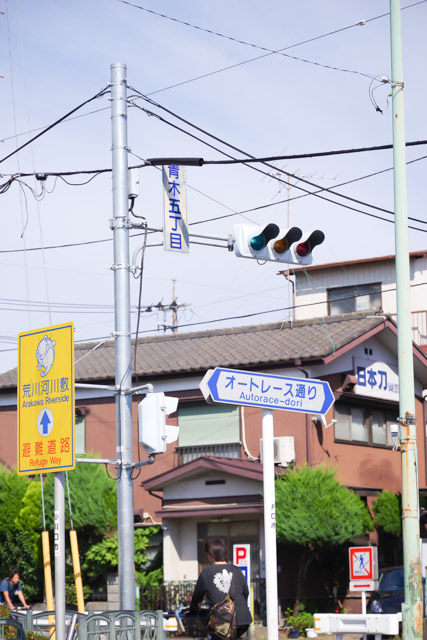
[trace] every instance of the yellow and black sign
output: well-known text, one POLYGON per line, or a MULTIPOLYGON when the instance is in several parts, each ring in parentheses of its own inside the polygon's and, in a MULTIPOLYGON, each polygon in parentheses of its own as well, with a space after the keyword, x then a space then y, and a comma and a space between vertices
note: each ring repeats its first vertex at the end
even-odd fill
POLYGON ((75 418, 74 375, 74 327, 71 323, 29 331, 18 335, 18 374, 17 397, 18 434, 17 441, 17 474, 29 474, 51 472, 74 469, 75 465, 75 437, 74 432, 75 418))

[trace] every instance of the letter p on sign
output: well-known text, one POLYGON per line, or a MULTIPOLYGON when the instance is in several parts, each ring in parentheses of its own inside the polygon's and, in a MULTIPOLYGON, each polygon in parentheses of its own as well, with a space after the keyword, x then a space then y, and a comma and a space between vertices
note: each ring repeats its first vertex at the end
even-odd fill
POLYGON ((240 546, 236 546, 235 549, 235 564, 239 566, 240 565, 246 565, 247 563, 247 549, 244 547, 240 546))

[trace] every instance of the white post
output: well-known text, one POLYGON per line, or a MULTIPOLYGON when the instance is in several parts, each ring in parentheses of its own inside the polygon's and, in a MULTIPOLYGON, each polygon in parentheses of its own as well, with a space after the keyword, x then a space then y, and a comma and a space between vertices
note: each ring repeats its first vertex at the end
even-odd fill
POLYGON ((366 596, 366 592, 364 591, 361 592, 362 600, 362 614, 366 615, 366 607, 367 603, 366 596))
POLYGON ((278 607, 277 584, 277 561, 276 538, 275 480, 274 455, 274 446, 273 413, 271 409, 262 409, 262 449, 263 471, 264 515, 264 536, 266 588, 267 632, 267 640, 278 640, 278 607))
POLYGON ((55 567, 55 620, 56 640, 65 640, 65 515, 64 492, 64 471, 54 473, 54 545, 55 567))

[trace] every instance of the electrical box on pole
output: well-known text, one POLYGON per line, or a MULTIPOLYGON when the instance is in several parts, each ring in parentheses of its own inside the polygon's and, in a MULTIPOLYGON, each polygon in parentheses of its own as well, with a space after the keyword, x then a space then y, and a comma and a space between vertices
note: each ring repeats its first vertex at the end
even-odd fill
POLYGON ((179 398, 167 396, 162 392, 156 393, 148 393, 144 399, 139 403, 138 408, 139 442, 147 449, 148 453, 153 454, 165 453, 167 443, 177 440, 179 427, 166 425, 166 415, 173 413, 177 410, 178 402, 179 398))

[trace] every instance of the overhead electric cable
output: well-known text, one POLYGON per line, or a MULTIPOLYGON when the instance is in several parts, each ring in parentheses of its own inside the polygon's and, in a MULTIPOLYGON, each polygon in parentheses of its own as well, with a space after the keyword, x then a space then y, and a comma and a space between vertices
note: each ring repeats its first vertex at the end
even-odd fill
MULTIPOLYGON (((88 245, 104 243, 113 241, 113 238, 106 239, 87 241, 57 245, 45 246, 44 249, 59 249, 88 245)), ((32 248, 22 249, 0 250, 0 254, 18 253, 26 251, 28 252, 33 251, 38 251, 42 250, 42 247, 34 247, 32 248)), ((141 233, 134 234, 130 234, 130 238, 138 237, 144 234, 141 233)))
MULTIPOLYGON (((16 136, 11 136, 0 138, 0 142, 5 142, 12 139, 33 133, 37 131, 42 131, 47 127, 45 126, 40 127, 16 134, 16 136)), ((62 122, 70 122, 76 119, 82 118, 102 111, 107 110, 111 111, 111 107, 107 106, 102 108, 81 114, 80 115, 68 118, 62 122)))
MULTIPOLYGON (((363 20, 351 25, 335 30, 323 35, 312 38, 300 43, 275 50, 258 45, 223 34, 164 14, 131 2, 128 0, 117 0, 120 2, 143 11, 186 26, 213 35, 241 44, 267 52, 267 55, 280 55, 298 61, 328 69, 348 73, 359 75, 375 80, 376 75, 368 74, 355 70, 347 69, 325 64, 284 53, 285 50, 343 31, 357 26, 361 26, 378 18, 373 18, 369 20, 363 20)), ((384 14, 377 17, 383 17, 389 14, 384 14)), ((427 0, 421 0, 422 3, 427 0)))
MULTIPOLYGON (((236 215, 241 215, 254 212, 282 204, 286 204, 291 201, 307 197, 309 194, 304 194, 303 194, 274 202, 272 202, 262 205, 230 214, 226 214, 203 220, 189 223, 193 225, 197 225, 232 217, 236 215)), ((348 180, 335 186, 334 189, 376 176, 393 170, 393 166, 389 168, 348 180)), ((427 156, 423 156, 406 162, 407 165, 423 160, 427 159, 427 156)), ((408 216, 408 220, 410 220, 424 224, 427 224, 426 221, 414 217, 408 216)), ((325 187, 319 187, 319 192, 323 191, 325 187)))
MULTIPOLYGON (((213 324, 213 323, 239 319, 244 319, 260 315, 267 315, 265 314, 294 310, 324 304, 324 300, 283 307, 234 316, 230 316, 209 320, 195 322, 178 325, 177 328, 184 328, 193 326, 213 324)), ((75 344, 79 344, 90 343, 99 340, 103 340, 111 338, 111 334, 106 336, 99 336, 75 341, 75 344)), ((366 295, 366 293, 361 293, 345 296, 335 299, 337 301, 354 299, 366 295)), ((140 331, 139 335, 158 332, 158 329, 152 329, 150 330, 140 331)), ((411 283, 410 287, 426 286, 427 282, 411 283)), ((396 287, 391 287, 382 291, 384 293, 396 291, 396 287)), ((14 351, 17 349, 2 349, 0 353, 14 351)), ((372 294, 380 292, 381 290, 371 292, 372 294)), ((131 335, 135 335, 134 331, 131 335)), ((254 295, 252 293, 247 295, 254 295)), ((334 316, 328 316, 331 318, 334 316)))
POLYGON ((76 107, 63 116, 47 127, 40 133, 35 136, 6 156, 0 159, 0 164, 11 157, 30 144, 45 134, 64 120, 87 104, 96 99, 103 96, 104 94, 108 92, 108 87, 106 87, 92 97, 87 100, 76 107))
MULTIPOLYGON (((213 161, 200 159, 200 166, 218 164, 251 164, 257 162, 291 160, 320 157, 379 151, 388 150, 393 148, 392 144, 386 145, 376 145, 369 147, 333 150, 318 152, 313 152, 302 154, 296 154, 271 156, 258 158, 254 157, 242 158, 243 159, 233 158, 228 161, 213 161)), ((112 169, 108 168, 103 169, 65 171, 43 171, 37 172, 37 176, 56 177, 110 173, 112 169)), ((0 176, 9 176, 9 180, 13 180, 16 177, 33 177, 35 172, 23 172, 18 174, 0 174, 0 176)), ((130 166, 129 169, 136 169, 154 166, 149 159, 143 159, 143 163, 130 166)), ((427 144, 427 140, 418 140, 405 143, 405 147, 422 146, 427 144)), ((157 114, 142 108, 140 105, 134 104, 132 105, 146 112, 148 114, 160 118, 157 114)), ((427 158, 424 156, 406 163, 409 164, 427 158)), ((129 152, 140 158, 135 152, 131 151, 129 152)), ((5 185, 0 185, 0 194, 1 188, 5 185)), ((325 190, 319 186, 319 190, 325 190)), ((387 171, 391 169, 386 169, 382 171, 387 171)), ((355 180, 364 179, 362 177, 355 180)))
MULTIPOLYGON (((296 184, 292 185, 297 189, 333 204, 351 210, 382 220, 387 220, 380 216, 370 213, 320 195, 319 191, 325 191, 344 199, 365 206, 388 213, 394 213, 387 210, 336 192, 329 188, 322 188, 317 184, 286 171, 278 168, 266 162, 262 162, 265 166, 295 179, 318 189, 317 193, 310 191, 296 184)), ((179 120, 228 147, 253 159, 253 156, 233 145, 223 140, 181 117, 149 98, 145 96, 132 87, 132 90, 140 94, 142 98, 151 104, 160 108, 179 120)), ((154 116, 169 125, 196 139, 210 147, 215 149, 227 157, 233 157, 227 153, 207 142, 171 123, 160 116, 143 108, 135 103, 132 103, 150 115, 154 116)), ((279 177, 271 174, 249 164, 247 164, 248 168, 252 169, 282 183, 284 182, 279 177)), ((418 230, 418 228, 410 227, 418 230)))
MULTIPOLYGON (((260 163, 282 160, 305 159, 309 158, 333 156, 344 155, 367 152, 387 150, 393 149, 393 144, 387 144, 385 145, 379 145, 368 147, 335 150, 319 152, 313 152, 301 154, 259 157, 243 159, 217 160, 203 160, 203 165, 221 165, 244 164, 250 164, 256 162, 262 162, 260 163)), ((418 141, 404 143, 406 147, 427 145, 427 140, 420 140, 418 141)))

